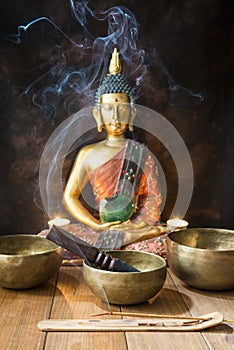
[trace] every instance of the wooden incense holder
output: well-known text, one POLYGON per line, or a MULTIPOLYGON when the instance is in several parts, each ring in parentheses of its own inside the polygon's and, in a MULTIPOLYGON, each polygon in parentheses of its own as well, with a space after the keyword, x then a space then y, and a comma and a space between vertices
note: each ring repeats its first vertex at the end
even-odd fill
POLYGON ((75 331, 80 332, 108 332, 113 331, 117 332, 124 331, 131 331, 135 332, 144 331, 198 331, 223 323, 223 315, 217 311, 197 318, 191 318, 184 317, 184 321, 180 316, 177 320, 176 317, 170 318, 170 316, 163 316, 155 318, 116 319, 68 319, 54 320, 50 319, 39 321, 38 326, 39 330, 49 332, 67 332, 75 331))

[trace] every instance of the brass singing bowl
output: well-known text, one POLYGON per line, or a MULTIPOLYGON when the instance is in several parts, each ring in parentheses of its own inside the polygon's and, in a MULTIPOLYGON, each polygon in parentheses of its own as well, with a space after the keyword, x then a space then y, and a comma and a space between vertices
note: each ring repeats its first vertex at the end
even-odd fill
POLYGON ((214 290, 228 290, 234 288, 234 231, 225 229, 205 228, 191 228, 186 230, 171 232, 166 239, 167 247, 167 255, 169 267, 174 273, 178 277, 188 285, 201 289, 214 290))
POLYGON ((136 304, 144 302, 153 297, 162 289, 166 278, 166 264, 164 259, 154 254, 135 251, 127 251, 122 250, 118 251, 113 251, 109 252, 112 256, 120 259, 141 271, 139 272, 112 272, 91 267, 84 263, 83 272, 84 280, 93 293, 103 301, 111 304, 124 305, 136 304))
POLYGON ((12 289, 25 289, 35 287, 47 281, 56 274, 62 262, 62 259, 60 255, 60 248, 52 242, 42 237, 34 235, 24 234, 18 234, 16 235, 10 235, 0 236, 0 287, 12 289))

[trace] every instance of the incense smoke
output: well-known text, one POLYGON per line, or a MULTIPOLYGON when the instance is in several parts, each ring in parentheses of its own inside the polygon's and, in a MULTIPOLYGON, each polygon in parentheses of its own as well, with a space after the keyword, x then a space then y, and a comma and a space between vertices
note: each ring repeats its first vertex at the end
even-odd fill
POLYGON ((5 37, 19 45, 22 41, 24 32, 31 30, 36 26, 40 26, 46 22, 48 26, 56 32, 59 40, 54 42, 55 53, 51 55, 49 62, 44 62, 38 67, 38 77, 34 80, 24 89, 23 94, 32 93, 32 99, 34 104, 53 120, 56 116, 61 103, 69 115, 77 111, 81 108, 93 105, 94 94, 100 82, 107 73, 110 56, 114 48, 118 47, 123 65, 123 73, 134 87, 136 99, 141 95, 142 87, 147 79, 146 74, 148 69, 153 65, 163 74, 168 83, 168 103, 172 106, 184 105, 189 97, 198 102, 202 101, 204 97, 201 93, 195 93, 176 83, 158 56, 155 48, 149 48, 145 49, 139 39, 138 30, 138 24, 134 15, 130 10, 122 6, 116 6, 104 11, 97 11, 90 9, 88 0, 70 0, 70 5, 74 18, 78 25, 77 31, 83 33, 77 38, 71 38, 48 17, 40 17, 25 25, 19 25, 17 34, 5 37), (50 67, 41 74, 42 64, 50 67), (107 33, 102 36, 99 31, 107 33))

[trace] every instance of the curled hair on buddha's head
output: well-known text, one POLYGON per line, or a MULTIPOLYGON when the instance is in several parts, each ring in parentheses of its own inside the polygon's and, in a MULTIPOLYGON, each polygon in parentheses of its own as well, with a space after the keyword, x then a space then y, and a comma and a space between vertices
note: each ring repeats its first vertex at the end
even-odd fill
POLYGON ((98 111, 98 107, 100 103, 100 99, 101 95, 105 94, 114 93, 125 93, 129 96, 131 104, 133 101, 134 103, 134 98, 133 87, 129 85, 126 79, 121 73, 121 64, 119 58, 119 53, 118 53, 116 48, 115 48, 111 59, 109 68, 109 72, 102 82, 97 91, 95 97, 95 107, 98 111))

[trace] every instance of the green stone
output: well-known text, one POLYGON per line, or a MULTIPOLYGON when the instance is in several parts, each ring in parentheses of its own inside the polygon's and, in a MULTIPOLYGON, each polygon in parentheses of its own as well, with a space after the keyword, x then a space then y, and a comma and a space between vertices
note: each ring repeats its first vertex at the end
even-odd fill
POLYGON ((115 196, 108 197, 100 201, 99 212, 102 222, 107 222, 120 221, 122 222, 128 220, 133 214, 134 210, 134 206, 132 202, 127 196, 121 195, 113 195, 115 196))

